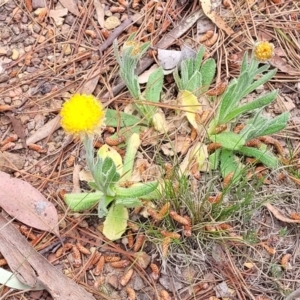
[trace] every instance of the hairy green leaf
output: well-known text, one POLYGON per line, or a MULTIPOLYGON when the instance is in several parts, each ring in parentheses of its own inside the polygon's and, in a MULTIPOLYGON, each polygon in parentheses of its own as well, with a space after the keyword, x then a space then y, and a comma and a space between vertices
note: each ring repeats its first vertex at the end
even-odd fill
POLYGON ((140 118, 136 116, 132 115, 122 112, 111 109, 107 109, 106 112, 105 118, 105 122, 106 126, 119 127, 117 126, 124 127, 133 126, 137 124, 143 124, 146 122, 140 118))
POLYGON ((223 132, 221 133, 216 135, 212 135, 209 137, 212 142, 219 143, 221 144, 223 148, 231 150, 236 150, 240 148, 244 145, 246 141, 241 135, 231 132, 223 132))
POLYGON ((99 191, 95 192, 87 193, 75 193, 65 194, 64 199, 70 209, 75 212, 87 210, 94 206, 100 199, 103 195, 103 193, 99 191))
POLYGON ((246 156, 255 158, 266 166, 272 168, 277 168, 278 166, 278 159, 273 155, 267 151, 262 151, 262 150, 251 147, 248 147, 244 146, 238 150, 238 152, 246 156))
POLYGON ((269 93, 260 97, 249 103, 237 108, 230 112, 228 114, 224 120, 223 118, 223 122, 226 123, 230 121, 235 118, 244 113, 249 112, 255 109, 264 107, 265 106, 269 104, 276 98, 277 92, 278 91, 273 91, 269 93))
POLYGON ((208 90, 211 83, 215 75, 216 69, 216 63, 214 59, 211 58, 207 60, 202 64, 200 72, 202 77, 202 92, 208 90))
POLYGON ((128 212, 127 208, 120 204, 116 205, 112 205, 108 212, 108 213, 104 222, 103 233, 105 237, 112 241, 119 239, 125 231, 127 226, 128 216, 128 212))

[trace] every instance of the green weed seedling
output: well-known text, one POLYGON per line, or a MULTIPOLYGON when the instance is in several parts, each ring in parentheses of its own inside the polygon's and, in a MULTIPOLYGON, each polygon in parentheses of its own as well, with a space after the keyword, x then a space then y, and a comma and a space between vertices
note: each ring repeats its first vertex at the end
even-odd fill
POLYGON ((261 66, 259 61, 254 57, 248 58, 247 51, 243 58, 239 77, 232 80, 229 84, 225 92, 220 96, 218 109, 214 117, 210 122, 207 129, 200 126, 196 119, 195 115, 201 110, 201 106, 197 98, 202 93, 206 91, 211 83, 215 74, 216 66, 215 61, 211 58, 202 63, 204 48, 201 47, 195 58, 188 59, 181 62, 180 77, 177 68, 173 75, 179 90, 179 98, 182 104, 188 107, 189 112, 186 112, 187 119, 197 131, 205 131, 207 135, 208 141, 215 143, 220 146, 216 151, 209 156, 210 166, 214 169, 220 168, 222 176, 225 177, 230 173, 234 174, 233 181, 241 177, 244 167, 240 159, 241 156, 252 157, 256 159, 268 167, 275 168, 278 166, 278 158, 268 151, 266 146, 262 142, 259 148, 248 147, 247 142, 256 138, 276 133, 285 128, 288 120, 289 115, 287 111, 273 119, 262 116, 262 109, 276 99, 277 91, 273 91, 266 93, 249 103, 243 105, 241 102, 245 97, 272 78, 276 74, 277 69, 269 70, 269 64, 264 64, 261 66), (247 120, 245 126, 239 133, 235 133, 233 130, 236 125, 242 123, 242 118, 247 120), (225 131, 220 130, 222 127, 225 131))
POLYGON ((135 156, 140 145, 139 135, 135 133, 128 140, 125 158, 123 164, 120 154, 112 148, 106 145, 102 146, 98 152, 95 161, 92 139, 86 136, 84 140, 84 145, 86 152, 86 156, 87 164, 95 181, 89 183, 90 187, 95 191, 90 193, 70 194, 65 195, 65 200, 69 207, 73 211, 81 211, 89 209, 98 202, 98 217, 101 218, 105 217, 103 233, 108 239, 113 240, 119 239, 126 229, 128 217, 128 208, 132 208, 141 205, 140 198, 145 198, 156 190, 159 182, 155 181, 144 183, 135 183, 127 187, 123 187, 124 183, 130 180, 132 172, 135 156))
POLYGON ((142 92, 138 80, 138 76, 136 73, 137 64, 142 56, 148 49, 151 43, 141 43, 134 41, 135 34, 132 34, 124 44, 120 52, 118 50, 118 45, 116 39, 114 42, 114 52, 120 68, 120 75, 127 87, 133 99, 133 104, 135 109, 141 116, 147 120, 148 124, 156 125, 156 120, 159 119, 156 114, 157 110, 157 106, 151 104, 151 103, 155 104, 159 102, 163 86, 163 80, 164 76, 162 67, 160 67, 151 74, 146 85, 144 92, 142 92), (150 104, 145 104, 146 101, 150 104))
POLYGON ((235 177, 239 177, 241 173, 241 164, 238 156, 253 157, 268 167, 275 168, 278 166, 278 158, 268 151, 266 145, 262 144, 259 148, 250 147, 246 146, 247 142, 256 138, 276 133, 285 128, 290 114, 286 112, 272 119, 262 116, 262 109, 276 99, 277 91, 268 92, 249 103, 245 104, 241 104, 241 100, 257 88, 265 83, 273 77, 277 70, 269 70, 270 65, 266 64, 261 67, 258 61, 254 58, 248 59, 248 54, 245 53, 242 63, 240 75, 238 78, 232 80, 220 99, 220 104, 216 115, 209 124, 208 131, 208 136, 211 142, 220 144, 222 147, 210 156, 210 160, 214 167, 220 166, 223 178, 233 172, 235 177), (233 132, 233 127, 237 124, 242 123, 241 117, 250 115, 254 116, 246 121, 244 128, 238 133, 233 132), (225 125, 230 130, 218 133, 218 128, 225 125))

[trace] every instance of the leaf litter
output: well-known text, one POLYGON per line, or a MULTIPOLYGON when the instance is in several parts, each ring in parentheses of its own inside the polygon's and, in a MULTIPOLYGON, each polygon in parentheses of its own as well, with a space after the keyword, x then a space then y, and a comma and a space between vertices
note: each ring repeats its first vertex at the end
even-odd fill
MULTIPOLYGON (((74 139, 62 147, 64 138, 61 129, 53 124, 47 129, 37 126, 39 112, 46 116, 46 124, 55 118, 63 100, 62 95, 67 91, 70 95, 83 87, 83 91, 89 91, 98 96, 109 94, 110 99, 106 104, 115 103, 110 107, 122 111, 130 100, 125 94, 119 95, 116 88, 119 84, 113 56, 109 42, 98 57, 98 50, 105 42, 104 21, 112 14, 110 4, 102 5, 102 1, 94 1, 78 6, 76 1, 59 1, 69 12, 66 16, 61 15, 62 25, 54 27, 51 20, 46 18, 41 25, 48 29, 38 31, 38 22, 33 21, 34 28, 24 44, 13 43, 13 38, 21 35, 16 26, 19 16, 32 20, 28 13, 20 10, 9 1, 1 3, 3 15, 12 14, 11 21, 0 19, 1 25, 9 26, 14 36, 5 38, 5 30, 1 33, 0 50, 7 54, 1 56, 6 77, 0 85, 0 107, 8 107, 20 121, 28 144, 35 143, 48 145, 48 152, 43 153, 22 149, 23 134, 18 134, 21 139, 17 141, 16 146, 4 155, 15 154, 24 158, 18 164, 13 162, 3 171, 12 173, 17 178, 24 178, 41 192, 43 201, 41 205, 34 206, 35 201, 31 202, 25 211, 44 211, 49 203, 53 203, 60 219, 60 234, 67 237, 76 250, 77 238, 91 241, 85 247, 95 247, 102 255, 113 254, 128 259, 131 254, 118 243, 111 243, 109 247, 98 248, 100 243, 107 243, 96 229, 98 220, 90 223, 90 212, 80 217, 68 212, 61 196, 73 187, 72 177, 73 167, 67 167, 65 163, 70 151, 75 151, 76 160, 82 161, 84 154, 74 139), (53 89, 44 94, 37 88, 40 79, 53 82, 53 89), (20 109, 23 95, 13 95, 11 91, 19 87, 28 100, 20 109), (71 51, 68 57, 61 49, 60 42, 68 43, 71 51), (21 65, 28 53, 35 54, 23 70, 21 65), (14 62, 9 51, 21 52, 20 58, 14 62), (97 34, 95 39, 85 34, 85 30, 94 30, 97 34), (95 15, 84 18, 95 7, 95 15), (105 58, 105 66, 96 63, 105 58), (56 42, 51 36, 51 29, 55 34, 56 42), (20 76, 21 82, 13 74, 17 72, 20 76), (84 228, 85 218, 89 224, 84 228), (50 160, 48 153, 53 153, 50 160), (47 39, 40 39, 40 35, 47 39)), ((282 35, 276 40, 273 33, 287 19, 292 19, 295 25, 300 21, 292 13, 299 8, 297 3, 288 3, 285 7, 267 4, 263 1, 256 2, 257 7, 232 0, 229 8, 219 1, 201 1, 203 10, 208 19, 199 8, 201 2, 195 1, 196 10, 190 3, 185 2, 187 12, 195 11, 190 15, 181 13, 181 26, 177 26, 178 21, 173 19, 164 35, 159 32, 162 20, 170 18, 172 10, 179 9, 175 1, 162 1, 164 14, 157 21, 154 16, 160 11, 159 3, 147 7, 137 28, 129 22, 118 36, 122 44, 123 34, 137 29, 139 39, 147 35, 145 27, 148 21, 154 21, 155 31, 151 33, 151 40, 156 48, 164 50, 181 51, 174 41, 194 47, 195 43, 188 44, 193 39, 200 41, 189 28, 198 29, 197 35, 208 36, 209 31, 218 34, 218 39, 213 44, 208 37, 206 56, 218 58, 219 66, 219 79, 236 77, 239 61, 246 49, 250 50, 257 37, 252 28, 257 29, 258 36, 269 36, 277 49, 282 49, 271 64, 280 70, 271 84, 275 88, 289 93, 280 93, 284 102, 287 96, 296 106, 292 111, 295 125, 299 119, 299 98, 295 92, 299 65, 296 45, 287 41, 295 41, 298 35, 293 28, 286 28, 287 40, 282 35)), ((255 287, 250 293, 246 286, 239 289, 229 280, 233 275, 222 270, 221 276, 227 279, 228 290, 234 287, 250 297, 274 299, 281 293, 275 289, 271 291, 265 288, 266 284, 274 284, 269 278, 276 273, 268 274, 271 263, 281 264, 280 252, 293 250, 293 238, 284 235, 284 228, 292 233, 289 223, 295 223, 286 210, 287 202, 291 212, 297 212, 298 194, 289 181, 279 182, 264 188, 266 194, 282 194, 282 185, 286 185, 285 196, 277 197, 278 205, 266 204, 268 211, 255 208, 251 227, 246 221, 240 231, 246 241, 261 240, 269 249, 275 246, 281 250, 273 255, 272 262, 267 252, 261 262, 259 252, 262 248, 253 243, 246 257, 255 260, 257 268, 255 287), (259 228, 255 236, 251 236, 252 228, 259 228), (282 230, 283 236, 277 236, 282 230), (264 277, 262 271, 269 275, 264 277)), ((172 145, 169 149, 175 148, 175 155, 186 153, 179 162, 193 159, 192 151, 199 153, 202 145, 198 140, 189 146, 191 129, 183 116, 173 112, 178 109, 172 84, 168 83, 169 94, 162 102, 161 109, 169 128, 160 134, 148 132, 144 134, 143 148, 135 167, 137 181, 150 180, 145 169, 155 168, 150 178, 161 177, 162 173, 171 171, 155 164, 155 145, 172 145)), ((198 273, 188 285, 193 292, 204 299, 216 296, 214 289, 217 285, 214 280, 206 281, 203 269, 219 273, 210 263, 211 245, 216 243, 215 238, 229 238, 217 225, 207 234, 201 222, 194 227, 199 228, 198 233, 208 239, 209 243, 199 246, 199 240, 179 240, 188 246, 190 252, 182 253, 172 243, 169 249, 169 257, 162 263, 169 265, 171 273, 179 277, 182 271, 188 267, 182 265, 187 258, 197 269, 198 273), (206 284, 208 289, 201 288, 206 284)), ((87 286, 102 279, 90 277, 83 269, 70 265, 65 268, 60 260, 55 260, 65 273, 87 286), (86 279, 81 279, 80 274, 87 274, 86 279)), ((278 279, 286 292, 297 288, 293 281, 299 267, 296 262, 292 262, 292 270, 285 270, 278 279)), ((145 293, 135 290, 139 297, 154 297, 167 287, 149 283, 147 273, 136 273, 133 277, 141 278, 150 289, 145 293)), ((205 194, 217 194, 219 186, 216 182, 207 190, 200 190, 199 183, 204 188, 212 179, 203 171, 203 181, 198 181, 196 190, 200 198, 205 198, 205 194)), ((245 253, 239 248, 240 242, 233 239, 229 241, 236 251, 234 263, 243 265, 245 253)), ((4 138, 13 131, 1 110, 0 116, 1 132, 4 138)), ((145 250, 156 254, 152 258, 154 263, 161 264, 159 250, 146 241, 145 250)), ((125 290, 114 289, 106 282, 102 287, 121 299, 127 297, 125 290)), ((48 234, 43 241, 35 246, 39 251, 52 245, 53 241, 48 234)), ((104 269, 108 276, 124 275, 126 271, 114 271, 106 263, 104 269)), ((144 3, 136 1, 138 9, 132 11, 141 13, 144 3)), ((206 156, 204 151, 194 163, 202 163, 206 156)), ((231 221, 238 231, 241 222, 237 218, 231 221)), ((61 6, 48 6, 58 14, 61 6)), ((290 137, 294 131, 292 127, 287 129, 286 134, 290 137)), ((132 212, 132 221, 139 221, 139 217, 132 212)), ((66 250, 66 255, 72 256, 77 251, 66 250)), ((95 297, 106 295, 94 289, 95 297)), ((117 6, 126 7, 126 2, 118 1, 117 6)), ((225 195, 225 202, 234 201, 235 195, 228 199, 225 195)), ((146 57, 145 62, 152 64, 152 57, 146 57)), ((210 214, 206 222, 215 222, 210 214)), ((81 181, 81 189, 86 190, 86 184, 81 181)), ((47 258, 56 253, 44 252, 47 258)), ((175 297, 171 288, 166 293, 175 297)), ((297 133, 293 138, 296 143, 299 139, 297 133)), ((236 267, 237 274, 245 271, 236 267)), ((114 15, 121 20, 124 14, 114 15)), ((80 255, 85 259, 91 259, 85 254, 80 255)), ((274 114, 272 106, 267 113, 274 114)), ((180 188, 175 180, 174 189, 180 188)), ((13 221, 17 226, 21 219, 13 221)), ((159 202, 154 208, 160 210, 159 202)), ((29 24, 22 18, 22 24, 29 24)), ((113 125, 118 129, 118 121, 113 125)), ((151 223, 151 215, 146 218, 151 223)), ((192 299, 189 294, 185 299, 192 299)), ((289 178, 297 178, 297 174, 289 178)), ((31 222, 29 226, 36 227, 31 222)), ((48 229, 40 228, 42 232, 48 229)))

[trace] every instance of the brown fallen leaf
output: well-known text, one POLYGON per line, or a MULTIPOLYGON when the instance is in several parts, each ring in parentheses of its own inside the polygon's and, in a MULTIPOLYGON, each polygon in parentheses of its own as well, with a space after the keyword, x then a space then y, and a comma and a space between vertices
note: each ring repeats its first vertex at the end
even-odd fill
POLYGON ((22 142, 24 148, 26 148, 25 138, 26 136, 24 127, 20 120, 15 117, 14 117, 12 113, 6 113, 6 114, 10 120, 11 123, 13 127, 15 133, 18 135, 22 142))
POLYGON ((200 1, 202 5, 202 9, 205 14, 208 18, 212 20, 212 22, 216 24, 216 26, 220 28, 221 30, 225 31, 228 36, 230 36, 235 33, 234 32, 225 22, 220 15, 217 14, 212 8, 211 0, 200 0, 200 1))
POLYGON ((264 206, 279 220, 283 222, 290 223, 300 223, 300 220, 294 220, 284 216, 282 213, 269 203, 264 204, 264 206))
POLYGON ((80 16, 80 12, 79 11, 75 0, 59 0, 59 2, 73 14, 79 17, 80 16))
POLYGON ((276 54, 275 54, 269 62, 270 62, 270 64, 279 70, 290 75, 300 75, 300 71, 297 70, 292 67, 282 58, 276 54))
POLYGON ((29 226, 42 230, 51 232, 60 237, 58 226, 58 217, 57 212, 54 206, 51 202, 47 201, 45 197, 37 190, 28 183, 19 179, 11 177, 6 173, 0 171, 0 206, 10 215, 29 226))
POLYGON ((94 5, 94 6, 96 10, 97 20, 101 28, 104 28, 104 18, 105 14, 104 9, 101 2, 99 0, 95 0, 93 1, 94 5))

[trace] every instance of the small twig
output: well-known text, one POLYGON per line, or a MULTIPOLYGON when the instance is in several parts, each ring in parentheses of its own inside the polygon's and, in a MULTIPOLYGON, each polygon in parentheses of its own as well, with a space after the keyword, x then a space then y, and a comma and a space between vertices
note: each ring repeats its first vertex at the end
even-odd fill
POLYGON ((73 186, 72 193, 79 193, 81 192, 79 176, 79 173, 81 169, 81 166, 80 165, 76 165, 74 166, 73 175, 73 186))
POLYGON ((101 56, 104 50, 105 50, 112 45, 114 40, 124 31, 126 27, 130 25, 132 21, 130 17, 129 18, 123 21, 120 26, 115 29, 109 36, 107 39, 99 48, 99 50, 101 56))

